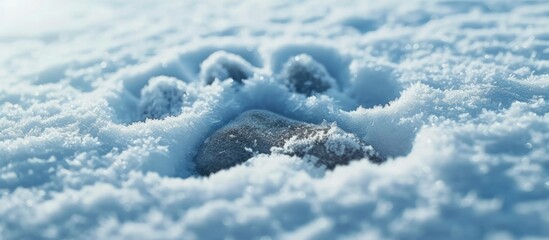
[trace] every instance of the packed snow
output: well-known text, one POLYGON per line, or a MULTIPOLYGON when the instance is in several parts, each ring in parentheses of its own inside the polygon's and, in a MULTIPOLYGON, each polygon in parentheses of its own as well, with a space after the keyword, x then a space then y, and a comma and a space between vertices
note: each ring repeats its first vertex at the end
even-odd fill
POLYGON ((342 0, 212 1, 0 0, 0 239, 545 239, 549 238, 549 12, 549 3, 542 1, 378 1, 342 0), (194 159, 201 145, 214 133, 246 111, 256 109, 265 110, 297 121, 339 128, 328 147, 339 154, 361 141, 388 159, 380 165, 364 159, 329 169, 281 151, 254 155, 244 163, 204 177, 197 172, 194 159))

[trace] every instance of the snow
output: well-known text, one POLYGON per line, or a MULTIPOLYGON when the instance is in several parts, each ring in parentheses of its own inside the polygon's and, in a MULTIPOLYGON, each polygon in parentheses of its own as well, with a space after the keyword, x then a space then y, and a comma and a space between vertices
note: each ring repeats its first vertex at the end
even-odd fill
POLYGON ((142 90, 139 105, 140 112, 146 120, 150 118, 154 119, 163 118, 167 116, 175 116, 180 114, 183 106, 183 100, 185 92, 185 84, 177 79, 161 76, 159 77, 152 78, 149 82, 142 90))
MULTIPOLYGON (((4 0, 0 2, 0 196, 0 239, 252 239, 482 239, 549 238, 549 141, 549 4, 541 1, 359 1, 355 0, 303 1, 157 1, 51 1, 4 0), (243 112, 253 109, 264 109, 292 119, 315 124, 332 124, 361 139, 389 160, 377 165, 363 159, 328 171, 303 159, 278 152, 256 155, 247 162, 205 177, 197 174, 193 160, 203 141, 243 112), (284 83, 284 68, 295 56, 305 56, 333 87, 323 92, 296 93, 284 83)), ((339 133, 337 142, 355 141, 339 133)))
POLYGON ((237 55, 228 53, 223 51, 218 51, 210 55, 201 65, 200 79, 206 84, 211 84, 215 80, 222 80, 231 79, 237 82, 242 83, 243 80, 250 78, 253 74, 254 70, 252 65, 237 55))
POLYGON ((281 76, 279 76, 280 79, 285 80, 285 84, 293 91, 304 94, 308 96, 312 95, 314 93, 322 93, 331 88, 337 88, 335 80, 329 75, 324 67, 309 56, 305 54, 301 54, 290 58, 283 68, 281 76))

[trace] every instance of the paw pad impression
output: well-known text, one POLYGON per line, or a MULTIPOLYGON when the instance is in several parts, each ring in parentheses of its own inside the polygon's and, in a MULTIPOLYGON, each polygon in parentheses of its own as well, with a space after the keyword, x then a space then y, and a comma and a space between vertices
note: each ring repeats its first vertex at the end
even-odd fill
POLYGON ((332 170, 336 165, 347 165, 350 161, 368 157, 370 161, 378 163, 384 161, 383 157, 376 152, 371 146, 365 143, 353 134, 346 132, 334 125, 316 125, 289 119, 271 112, 262 110, 250 110, 242 114, 224 127, 214 132, 201 146, 195 158, 197 171, 202 175, 207 175, 242 163, 253 157, 254 153, 278 153, 302 157, 308 160, 313 160, 318 165, 323 165, 332 170))
POLYGON ((310 56, 305 54, 301 54, 290 58, 284 66, 280 75, 281 78, 292 91, 310 96, 315 93, 322 93, 337 86, 336 80, 330 76, 324 66, 316 61, 310 56))
POLYGON ((254 68, 251 64, 241 57, 237 55, 223 51, 217 51, 209 56, 201 65, 200 78, 204 85, 210 85, 217 79, 221 81, 231 79, 238 83, 243 83, 243 80, 247 79, 253 76, 254 68))
POLYGON ((179 115, 182 111, 183 99, 185 92, 185 83, 174 78, 161 76, 161 77, 152 78, 148 84, 141 90, 141 97, 138 106, 142 119, 162 119, 166 117, 179 115))

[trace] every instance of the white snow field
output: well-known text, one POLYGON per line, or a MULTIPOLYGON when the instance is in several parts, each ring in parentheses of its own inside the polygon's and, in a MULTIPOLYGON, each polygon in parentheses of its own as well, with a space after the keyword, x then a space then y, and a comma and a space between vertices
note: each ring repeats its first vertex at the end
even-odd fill
POLYGON ((549 239, 549 1, 418 1, 314 0, 138 1, 0 0, 0 239, 549 239), (193 160, 200 146, 211 134, 251 108, 267 110, 292 119, 315 124, 334 124, 374 147, 389 160, 379 165, 364 159, 329 170, 298 157, 277 152, 256 155, 245 163, 204 177, 197 174, 193 160), (303 90, 287 85, 293 68, 318 78, 325 88, 303 90))

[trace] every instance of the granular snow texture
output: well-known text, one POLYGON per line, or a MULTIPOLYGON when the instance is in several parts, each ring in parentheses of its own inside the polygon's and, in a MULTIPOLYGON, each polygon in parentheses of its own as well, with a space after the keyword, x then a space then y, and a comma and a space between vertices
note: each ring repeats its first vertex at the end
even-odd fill
POLYGON ((549 239, 549 3, 542 1, 388 1, 338 0, 214 1, 0 0, 0 239, 486 239, 549 239), (242 113, 252 109, 264 109, 292 119, 315 124, 334 124, 369 144, 389 160, 379 166, 363 159, 328 171, 295 156, 280 153, 258 154, 245 163, 204 177, 198 175, 192 160, 207 137, 242 113), (287 83, 285 69, 299 56, 310 58, 298 71, 317 82, 329 83, 330 88, 307 88, 301 93, 287 83))

